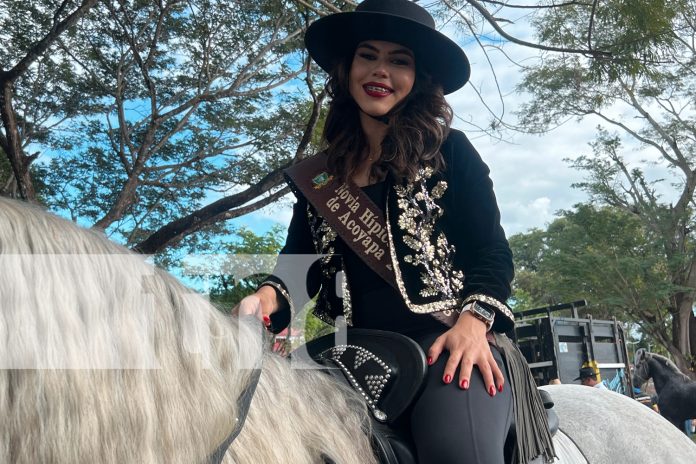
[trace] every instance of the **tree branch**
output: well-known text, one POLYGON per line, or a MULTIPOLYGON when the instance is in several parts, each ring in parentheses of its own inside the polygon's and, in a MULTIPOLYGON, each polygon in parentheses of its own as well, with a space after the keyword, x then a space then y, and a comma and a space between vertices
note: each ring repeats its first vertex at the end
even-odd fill
POLYGON ((198 154, 180 163, 172 164, 165 164, 148 167, 143 168, 143 173, 149 173, 178 170, 183 167, 188 167, 197 162, 210 157, 216 156, 225 151, 236 150, 250 145, 254 143, 254 139, 240 144, 228 145, 214 149, 214 151, 204 155, 198 154))
POLYGON ((637 99, 633 91, 621 77, 618 80, 622 88, 630 98, 631 104, 649 123, 669 145, 672 149, 678 161, 671 161, 673 158, 667 158, 685 172, 689 172, 689 166, 675 139, 662 127, 642 105, 637 99))
MULTIPOLYGON (((0 83, 7 81, 13 82, 27 70, 32 63, 36 61, 61 34, 70 27, 89 11, 99 0, 84 0, 74 12, 67 16, 64 20, 54 24, 46 35, 39 41, 33 44, 23 59, 18 62, 15 66, 8 71, 0 71, 0 83)), ((64 9, 67 0, 58 8, 55 18, 64 9)))
POLYGON ((591 12, 589 20, 588 28, 587 41, 587 45, 589 50, 592 50, 592 34, 594 25, 594 21, 596 12, 597 4, 597 0, 593 0, 591 12))
MULTIPOLYGON (((493 28, 504 38, 513 43, 527 47, 540 50, 579 54, 606 58, 612 56, 611 52, 570 48, 565 48, 552 46, 548 46, 525 41, 517 38, 509 34, 498 24, 498 20, 490 14, 486 8, 477 0, 466 0, 466 2, 476 9, 493 28)), ((460 17, 462 17, 461 12, 448 0, 442 1, 451 9, 457 12, 460 17)))
POLYGON ((520 9, 531 9, 535 10, 546 9, 561 8, 569 6, 589 6, 589 3, 580 2, 576 1, 572 1, 560 3, 555 3, 548 5, 521 5, 511 4, 506 2, 502 2, 493 0, 481 0, 483 3, 497 5, 505 8, 520 9))
POLYGON ((594 114, 607 122, 623 129, 637 140, 648 145, 652 146, 658 150, 662 155, 666 159, 676 166, 679 165, 676 159, 670 156, 668 152, 658 143, 640 134, 623 123, 610 118, 603 113, 593 110, 586 112, 586 114, 594 114))
MULTIPOLYGON (((289 166, 285 165, 268 174, 256 184, 243 191, 216 201, 164 226, 152 234, 146 239, 132 248, 136 251, 146 254, 153 254, 172 244, 177 242, 187 235, 215 222, 231 210, 238 208, 264 193, 276 188, 284 182, 282 171, 289 166)), ((275 196, 271 195, 275 200, 275 196)))

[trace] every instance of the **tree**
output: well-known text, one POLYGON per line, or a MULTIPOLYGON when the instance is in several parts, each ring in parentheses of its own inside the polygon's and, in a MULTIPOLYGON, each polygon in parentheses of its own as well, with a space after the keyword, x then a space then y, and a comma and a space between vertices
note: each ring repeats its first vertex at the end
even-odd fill
MULTIPOLYGON (((203 260, 196 260, 187 270, 187 274, 198 282, 205 282, 206 289, 212 303, 223 312, 228 312, 246 296, 254 292, 267 277, 275 263, 275 257, 282 248, 286 232, 282 227, 276 226, 260 236, 245 227, 236 231, 234 241, 220 244, 217 256, 204 255, 203 260)), ((289 327, 302 327, 307 341, 331 332, 333 328, 310 313, 315 301, 310 301, 296 316, 289 327)))
MULTIPOLYGON (((52 27, 50 47, 35 48, 36 20, 50 23, 52 2, 8 3, 8 15, 2 17, 5 42, 13 46, 0 49, 0 61, 5 69, 15 56, 32 56, 39 63, 21 73, 19 65, 0 76, 17 90, 6 106, 2 149, 10 158, 16 185, 34 192, 30 167, 42 152, 49 158, 48 167, 34 172, 46 173, 44 201, 53 209, 67 214, 74 220, 100 228, 123 243, 148 254, 161 251, 199 231, 227 232, 224 222, 269 204, 286 194, 281 169, 306 156, 324 98, 302 47, 302 33, 308 22, 307 14, 287 7, 284 1, 212 0, 154 2, 118 0, 98 3, 72 29, 52 27), (18 158, 14 143, 39 148, 33 155, 18 158)), ((55 8, 65 10, 67 2, 55 8)))
MULTIPOLYGON (((229 274, 211 273, 209 284, 209 294, 212 302, 224 311, 232 308, 244 297, 254 292, 267 276, 267 273, 258 273, 251 266, 239 273, 246 276, 241 279, 229 274)), ((279 253, 284 242, 285 231, 281 226, 276 226, 261 236, 244 227, 236 232, 236 240, 231 243, 227 243, 221 246, 220 251, 224 257, 233 258, 240 255, 251 256, 273 256, 279 253)))
POLYGON ((14 181, 3 173, 1 192, 7 192, 28 200, 36 200, 36 193, 30 173, 30 166, 38 154, 26 154, 25 149, 29 143, 45 138, 45 128, 50 125, 49 118, 62 113, 69 114, 69 101, 75 98, 75 92, 66 91, 55 81, 66 81, 66 69, 52 59, 50 53, 59 37, 69 29, 96 4, 98 0, 84 0, 80 3, 68 0, 57 1, 46 0, 32 3, 5 1, 1 3, 3 13, 0 17, 0 39, 2 43, 0 57, 0 115, 4 131, 0 135, 0 149, 6 156, 11 168, 14 181), (46 92, 54 91, 51 103, 47 105, 40 101, 46 92), (20 97, 19 105, 15 104, 16 95, 20 97), (46 79, 47 75, 56 79, 46 79))
MULTIPOLYGON (((545 130, 557 122, 573 118, 593 117, 619 132, 613 133, 601 126, 592 147, 594 154, 577 157, 574 166, 587 172, 588 180, 579 186, 587 191, 596 202, 617 207, 636 216, 659 246, 668 266, 666 280, 673 288, 668 307, 672 324, 672 344, 680 354, 680 367, 684 370, 686 360, 696 352, 696 324, 692 310, 696 288, 696 250, 692 234, 695 224, 693 202, 696 185, 696 121, 692 107, 696 94, 694 63, 696 56, 693 40, 696 24, 693 20, 696 4, 693 0, 663 1, 659 0, 611 1, 586 4, 576 3, 549 12, 536 22, 537 35, 562 48, 590 41, 613 54, 608 59, 591 59, 563 53, 544 56, 540 63, 527 71, 521 89, 530 93, 532 98, 521 112, 525 127, 532 131, 545 130), (651 181, 643 168, 631 164, 630 155, 636 146, 658 157, 660 163, 670 169, 675 179, 670 199, 664 199, 658 192, 656 181, 651 181), (623 149, 630 142, 630 150, 623 149)), ((665 187, 665 180, 658 185, 665 187)))
POLYGON ((515 299, 519 293, 528 306, 541 306, 582 299, 589 299, 592 314, 597 317, 618 319, 638 326, 643 334, 662 346, 685 366, 689 364, 672 340, 671 333, 670 296, 681 289, 670 282, 669 275, 670 264, 652 231, 645 228, 638 217, 619 208, 580 204, 572 211, 564 211, 545 231, 535 230, 510 237, 518 275, 515 284, 515 299))
POLYGON ((54 159, 50 184, 61 195, 50 205, 91 221, 95 227, 118 233, 125 243, 145 253, 154 253, 207 226, 253 211, 287 194, 280 169, 303 157, 316 122, 322 97, 318 94, 309 106, 305 96, 280 88, 304 75, 313 92, 314 82, 301 48, 301 33, 306 24, 302 16, 285 8, 282 1, 236 1, 202 0, 194 2, 122 2, 102 4, 91 13, 91 22, 62 44, 62 49, 92 83, 91 94, 100 107, 89 117, 73 122, 72 131, 57 141, 71 148, 70 155, 54 159), (222 198, 212 202, 207 198, 212 191, 222 198))

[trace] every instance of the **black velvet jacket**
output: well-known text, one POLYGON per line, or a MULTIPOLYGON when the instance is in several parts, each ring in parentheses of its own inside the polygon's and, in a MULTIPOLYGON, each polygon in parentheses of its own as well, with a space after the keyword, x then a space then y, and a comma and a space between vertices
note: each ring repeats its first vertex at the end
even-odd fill
MULTIPOLYGON (((453 129, 441 149, 445 162, 445 170, 435 173, 429 168, 421 169, 419 176, 411 182, 388 179, 389 186, 386 209, 391 260, 400 293, 409 309, 416 313, 431 313, 438 310, 449 316, 473 299, 497 311, 493 330, 503 332, 512 328, 514 321, 512 313, 505 303, 511 292, 510 284, 513 276, 512 254, 500 223, 500 216, 487 166, 462 132, 453 129)), ((283 262, 282 255, 323 254, 307 275, 307 295, 317 295, 315 315, 330 323, 342 315, 351 326, 351 312, 350 293, 361 291, 350 287, 350 276, 344 276, 342 257, 336 253, 336 234, 299 192, 295 190, 298 200, 295 205, 286 243, 273 275, 265 283, 273 286, 289 303, 272 316, 273 328, 281 329, 288 324, 292 308, 306 301, 292 301, 287 291, 288 279, 297 278, 297 270, 293 264, 283 262)))

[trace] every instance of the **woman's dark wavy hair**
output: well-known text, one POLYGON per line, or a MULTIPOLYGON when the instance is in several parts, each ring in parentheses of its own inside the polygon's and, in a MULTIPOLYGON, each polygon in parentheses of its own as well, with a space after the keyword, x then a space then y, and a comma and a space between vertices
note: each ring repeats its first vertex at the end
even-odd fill
MULTIPOLYGON (((413 179, 421 165, 431 166, 436 172, 444 168, 444 160, 439 149, 449 133, 453 112, 444 97, 442 87, 418 67, 416 62, 416 76, 412 92, 389 113, 389 127, 382 144, 382 155, 380 160, 373 165, 372 175, 382 179, 388 171, 398 179, 413 179)), ((343 60, 339 60, 330 74, 326 87, 329 94, 332 98, 325 123, 323 137, 326 143, 329 170, 341 180, 350 178, 364 157, 363 153, 367 143, 360 124, 359 109, 349 92, 349 76, 353 55, 351 54, 343 60)))

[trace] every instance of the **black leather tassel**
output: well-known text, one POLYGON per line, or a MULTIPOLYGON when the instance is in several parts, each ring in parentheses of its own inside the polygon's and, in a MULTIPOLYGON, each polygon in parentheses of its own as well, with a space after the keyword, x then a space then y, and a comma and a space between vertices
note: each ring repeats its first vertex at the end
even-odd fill
POLYGON ((532 374, 524 357, 517 347, 506 335, 495 333, 495 339, 496 343, 503 357, 507 370, 513 397, 517 439, 516 450, 513 463, 526 464, 542 455, 544 462, 552 462, 556 455, 551 435, 549 430, 546 412, 532 374))

